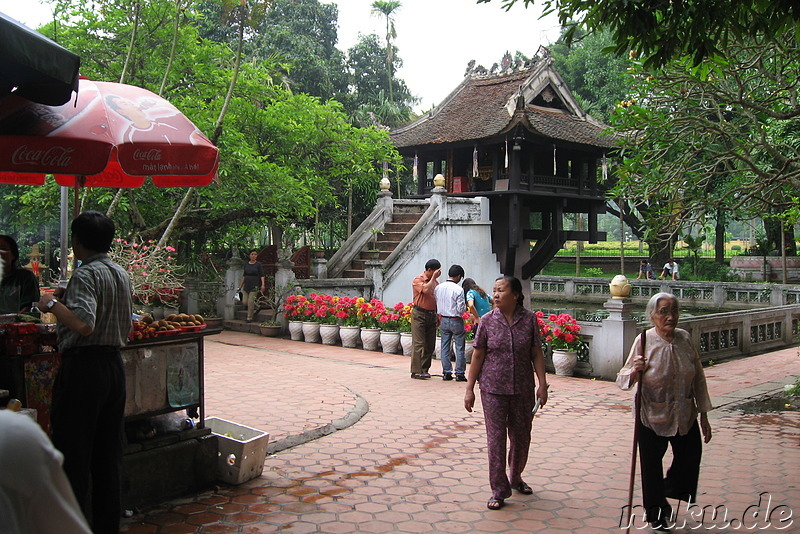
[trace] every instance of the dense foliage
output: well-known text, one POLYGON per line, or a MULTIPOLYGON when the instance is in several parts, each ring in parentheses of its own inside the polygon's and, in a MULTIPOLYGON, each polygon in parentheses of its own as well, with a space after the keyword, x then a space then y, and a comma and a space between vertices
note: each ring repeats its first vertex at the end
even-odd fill
MULTIPOLYGON (((202 256, 207 250, 229 250, 234 244, 242 248, 270 241, 295 240, 300 229, 327 225, 330 239, 342 239, 346 231, 348 194, 354 194, 362 215, 373 205, 384 161, 394 167, 401 162, 384 128, 375 126, 357 127, 336 97, 357 108, 344 55, 336 49, 336 7, 313 0, 240 3, 232 0, 53 0, 56 19, 40 30, 83 58, 82 74, 92 79, 124 82, 153 90, 174 104, 220 147, 219 181, 186 197, 183 189, 158 189, 148 183, 139 189, 120 192, 113 214, 123 237, 158 240, 177 213, 169 243, 177 246, 184 261, 202 256), (189 201, 184 211, 177 209, 184 197, 189 201)), ((59 206, 59 190, 50 180, 45 187, 2 186, 0 192, 3 207, 0 219, 5 228, 27 242, 56 241, 59 206)), ((101 188, 81 191, 80 209, 108 210, 118 191, 101 188)), ((384 68, 376 75, 373 88, 386 80, 384 68)))

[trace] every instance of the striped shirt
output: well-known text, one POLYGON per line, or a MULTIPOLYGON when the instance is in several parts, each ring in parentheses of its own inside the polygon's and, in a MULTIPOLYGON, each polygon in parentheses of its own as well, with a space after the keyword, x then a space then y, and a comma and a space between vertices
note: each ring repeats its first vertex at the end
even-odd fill
POLYGON ((89 336, 83 336, 58 323, 59 348, 62 353, 70 348, 99 345, 121 347, 125 345, 131 328, 132 302, 132 295, 130 278, 125 270, 110 259, 106 253, 100 253, 89 258, 72 274, 61 302, 94 330, 89 336))
POLYGON ((448 279, 447 281, 435 287, 435 296, 437 313, 445 317, 456 317, 460 318, 466 310, 466 306, 464 292, 462 288, 452 280, 448 279))

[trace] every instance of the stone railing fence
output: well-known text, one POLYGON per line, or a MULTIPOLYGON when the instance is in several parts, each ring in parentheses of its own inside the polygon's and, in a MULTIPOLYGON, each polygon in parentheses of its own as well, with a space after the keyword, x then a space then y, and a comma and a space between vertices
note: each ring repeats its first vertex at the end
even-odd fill
MULTIPOLYGON (((739 310, 743 309, 800 304, 800 286, 790 284, 717 282, 707 282, 628 279, 632 287, 629 297, 634 304, 644 306, 651 296, 659 292, 667 292, 675 295, 680 300, 682 308, 716 309, 739 310)), ((570 278, 550 276, 537 276, 531 279, 531 296, 534 302, 538 299, 551 300, 560 300, 601 303, 610 298, 609 278, 570 278)))

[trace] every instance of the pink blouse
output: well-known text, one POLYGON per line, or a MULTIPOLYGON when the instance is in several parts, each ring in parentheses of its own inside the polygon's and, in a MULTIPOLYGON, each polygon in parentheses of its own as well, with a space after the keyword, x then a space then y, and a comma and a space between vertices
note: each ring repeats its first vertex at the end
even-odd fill
MULTIPOLYGON (((656 332, 655 327, 646 331, 646 352, 647 366, 643 374, 642 388, 640 417, 643 424, 660 436, 667 437, 688 434, 699 413, 706 413, 713 408, 708 391, 704 373, 698 352, 692 343, 688 332, 677 328, 672 342, 662 339, 656 332)), ((618 373, 616 382, 621 389, 628 390, 638 381, 632 367, 633 357, 641 352, 641 336, 637 336, 625 365, 618 373)))

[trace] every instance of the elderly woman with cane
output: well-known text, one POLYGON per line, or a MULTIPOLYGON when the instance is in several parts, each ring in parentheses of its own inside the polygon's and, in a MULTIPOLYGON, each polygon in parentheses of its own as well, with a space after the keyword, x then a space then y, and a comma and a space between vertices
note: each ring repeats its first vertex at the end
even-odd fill
POLYGON ((694 503, 696 497, 702 448, 700 431, 707 444, 713 435, 706 414, 712 407, 700 358, 687 331, 677 328, 679 313, 679 301, 670 293, 657 293, 647 304, 646 313, 654 327, 643 332, 634 343, 627 362, 617 375, 617 385, 626 390, 637 384, 636 425, 634 436, 638 440, 645 518, 655 530, 667 531, 672 509, 666 498, 694 503), (662 462, 668 445, 672 446, 673 460, 664 478, 662 462))
POLYGON ((525 495, 533 494, 532 488, 522 480, 522 473, 527 463, 531 437, 533 413, 537 405, 545 406, 548 396, 546 375, 537 316, 525 308, 521 282, 516 277, 504 276, 496 280, 493 290, 495 309, 483 315, 477 330, 464 400, 466 411, 472 412, 475 400, 474 385, 479 381, 486 428, 489 463, 489 476, 492 495, 486 506, 491 510, 498 510, 503 507, 505 499, 511 496, 513 490, 525 495), (509 444, 507 459, 506 454, 507 439, 509 444))

